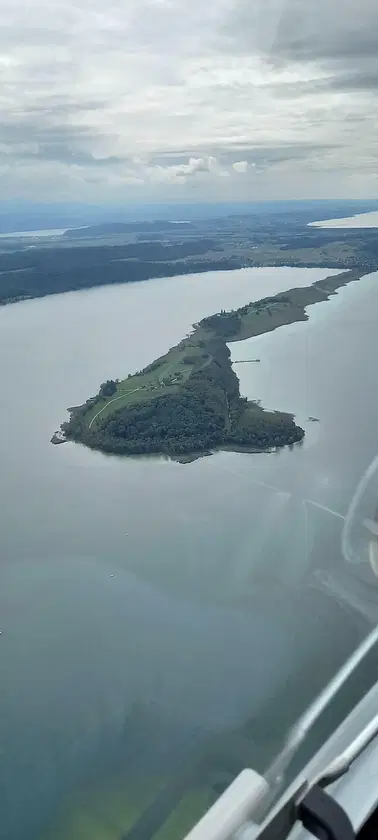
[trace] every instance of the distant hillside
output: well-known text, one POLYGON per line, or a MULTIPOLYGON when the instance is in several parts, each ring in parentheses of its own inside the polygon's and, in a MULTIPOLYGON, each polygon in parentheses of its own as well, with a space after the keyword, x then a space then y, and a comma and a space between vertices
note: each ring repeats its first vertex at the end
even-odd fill
POLYGON ((134 222, 127 223, 119 222, 98 224, 82 228, 68 230, 64 233, 64 237, 69 239, 84 238, 93 238, 125 233, 154 232, 173 230, 183 230, 194 229, 194 225, 190 222, 175 222, 164 220, 154 220, 156 221, 134 222))

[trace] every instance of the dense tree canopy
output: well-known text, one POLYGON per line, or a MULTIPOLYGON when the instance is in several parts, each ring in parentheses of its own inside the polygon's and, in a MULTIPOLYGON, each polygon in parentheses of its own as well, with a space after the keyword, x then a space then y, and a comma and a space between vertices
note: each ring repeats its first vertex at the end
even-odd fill
POLYGON ((102 398, 108 398, 112 396, 117 390, 117 382, 114 380, 108 380, 100 386, 99 396, 102 398))
POLYGON ((216 406, 207 404, 201 393, 193 394, 184 389, 180 392, 148 401, 117 412, 101 430, 100 434, 105 438, 111 449, 132 453, 185 453, 217 446, 222 438, 224 427, 224 412, 214 410, 216 406))
POLYGON ((235 336, 239 332, 241 320, 240 316, 238 312, 226 312, 222 311, 219 313, 205 318, 201 321, 201 325, 208 329, 214 330, 218 336, 227 339, 235 336))

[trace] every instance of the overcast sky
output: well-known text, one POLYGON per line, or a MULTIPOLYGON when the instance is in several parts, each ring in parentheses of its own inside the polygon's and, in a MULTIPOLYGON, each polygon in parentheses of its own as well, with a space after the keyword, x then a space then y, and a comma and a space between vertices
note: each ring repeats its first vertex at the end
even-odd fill
POLYGON ((159 201, 323 197, 378 197, 378 0, 109 0, 0 0, 0 196, 93 201, 120 199, 159 201))

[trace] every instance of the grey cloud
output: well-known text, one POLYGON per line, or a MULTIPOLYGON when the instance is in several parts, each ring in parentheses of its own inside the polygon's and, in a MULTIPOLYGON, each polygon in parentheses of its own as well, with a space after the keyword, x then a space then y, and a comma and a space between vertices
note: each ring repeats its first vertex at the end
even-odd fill
POLYGON ((43 143, 58 144, 66 143, 68 145, 76 144, 81 141, 87 141, 93 139, 94 134, 88 127, 82 126, 76 126, 68 124, 50 124, 42 120, 33 120, 27 116, 0 121, 0 142, 11 147, 13 147, 43 143))
POLYGON ((377 60, 378 18, 378 7, 374 0, 342 0, 342 4, 337 0, 320 0, 310 3, 303 3, 298 0, 289 0, 283 8, 272 50, 276 56, 295 61, 314 61, 337 62, 347 64, 361 58, 365 60, 369 57, 377 60))
POLYGON ((140 0, 63 0, 33 0, 2 0, 6 7, 0 38, 1 107, 0 112, 0 186, 11 192, 12 177, 16 190, 34 193, 42 181, 50 191, 76 189, 80 195, 91 182, 103 198, 107 191, 134 190, 140 199, 165 195, 185 197, 185 190, 195 190, 208 200, 217 193, 227 198, 255 189, 282 192, 296 188, 309 194, 310 184, 330 195, 335 187, 339 195, 342 175, 346 192, 361 171, 374 172, 375 127, 374 98, 378 83, 378 3, 374 0, 244 0, 140 0), (312 181, 308 171, 323 172, 327 174, 312 181))
POLYGON ((261 171, 288 162, 310 161, 315 157, 324 156, 338 147, 332 144, 315 144, 307 143, 266 145, 262 144, 248 145, 242 142, 236 142, 230 147, 211 146, 186 152, 178 151, 173 153, 154 156, 150 161, 150 165, 166 168, 173 171, 177 177, 192 177, 201 172, 211 172, 214 165, 218 165, 218 169, 228 169, 244 173, 248 166, 261 171), (240 167, 240 163, 247 165, 240 167))
POLYGON ((377 68, 369 70, 363 70, 356 68, 355 72, 339 72, 314 81, 283 85, 274 88, 276 95, 281 98, 289 98, 293 99, 315 95, 321 95, 328 92, 341 93, 367 92, 373 94, 378 94, 378 63, 377 68))
MULTIPOLYGON (((101 135, 89 127, 67 123, 52 122, 41 109, 35 107, 26 115, 0 122, 0 144, 3 148, 3 155, 13 156, 21 160, 40 161, 54 161, 69 165, 105 167, 107 165, 118 165, 126 163, 128 159, 115 155, 98 155, 91 150, 91 146, 96 144, 101 135), (40 119, 37 118, 40 113, 40 119)), ((48 117, 53 113, 56 117, 60 112, 60 105, 55 111, 48 108, 48 117)), ((78 105, 77 110, 81 111, 82 107, 78 105)))
POLYGON ((230 9, 221 26, 221 34, 225 43, 233 44, 238 49, 251 49, 267 56, 273 61, 286 60, 294 61, 347 60, 363 57, 377 58, 378 24, 378 5, 374 0, 313 0, 309 3, 299 0, 238 0, 230 9))
POLYGON ((283 162, 308 160, 315 155, 324 154, 332 150, 336 147, 330 144, 320 144, 302 143, 267 145, 261 144, 257 144, 253 146, 242 143, 235 143, 230 149, 212 149, 212 154, 218 157, 219 162, 225 166, 231 166, 242 159, 246 161, 249 165, 254 165, 260 168, 270 167, 283 162))
POLYGON ((193 154, 199 154, 198 148, 194 151, 190 151, 180 150, 176 152, 162 153, 157 154, 152 156, 149 160, 149 164, 156 166, 171 166, 184 165, 188 163, 189 157, 193 154))
POLYGON ((326 75, 322 78, 313 80, 283 83, 278 85, 273 83, 267 87, 277 99, 300 100, 306 97, 311 97, 315 95, 321 96, 327 93, 352 93, 360 91, 374 94, 378 93, 378 66, 376 70, 360 70, 356 69, 355 72, 341 72, 330 75, 326 75))
POLYGON ((353 73, 348 73, 334 77, 328 81, 327 88, 342 91, 357 91, 361 90, 378 92, 378 50, 377 52, 377 65, 375 69, 357 70, 353 73))
POLYGON ((220 39, 224 49, 260 54, 272 67, 279 68, 288 64, 316 64, 326 71, 325 78, 312 82, 300 81, 296 84, 277 86, 278 96, 301 96, 315 94, 327 90, 351 92, 360 90, 375 91, 378 87, 378 3, 374 0, 318 0, 307 2, 295 0, 239 0, 223 21, 220 31, 220 39))
POLYGON ((128 160, 113 155, 105 157, 96 157, 89 152, 73 148, 71 150, 68 145, 56 143, 57 144, 41 144, 35 151, 21 150, 17 151, 17 158, 32 161, 59 162, 68 165, 75 165, 85 167, 103 167, 124 165, 128 160))
POLYGON ((40 115, 53 118, 62 117, 69 121, 72 115, 83 114, 87 112, 102 110, 106 107, 106 100, 91 100, 78 102, 71 98, 68 98, 62 95, 46 96, 41 101, 28 105, 27 114, 31 116, 40 115))
POLYGON ((283 146, 271 147, 256 149, 250 158, 259 166, 271 166, 285 162, 296 162, 309 160, 316 155, 324 154, 334 148, 333 146, 320 145, 310 144, 296 144, 283 146))
POLYGON ((31 46, 44 48, 46 45, 55 46, 61 46, 67 43, 68 39, 68 35, 66 31, 58 26, 52 26, 48 27, 44 26, 23 25, 16 21, 12 24, 2 21, 0 29, 0 47, 15 48, 19 50, 27 45, 30 49, 31 46))

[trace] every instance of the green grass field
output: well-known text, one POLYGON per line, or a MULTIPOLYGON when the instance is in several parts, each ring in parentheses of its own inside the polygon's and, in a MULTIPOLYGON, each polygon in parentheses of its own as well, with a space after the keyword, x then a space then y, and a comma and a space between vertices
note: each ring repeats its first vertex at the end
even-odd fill
POLYGON ((168 392, 171 393, 178 389, 179 384, 187 380, 194 369, 205 366, 209 358, 205 348, 199 344, 201 334, 199 330, 195 337, 186 339, 178 345, 172 348, 163 356, 154 363, 152 370, 146 370, 135 374, 119 382, 116 391, 111 398, 101 400, 89 408, 85 415, 86 424, 92 428, 100 426, 113 413, 133 404, 156 398, 168 392), (185 357, 193 358, 193 363, 189 364, 184 361, 185 357))

